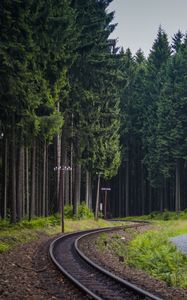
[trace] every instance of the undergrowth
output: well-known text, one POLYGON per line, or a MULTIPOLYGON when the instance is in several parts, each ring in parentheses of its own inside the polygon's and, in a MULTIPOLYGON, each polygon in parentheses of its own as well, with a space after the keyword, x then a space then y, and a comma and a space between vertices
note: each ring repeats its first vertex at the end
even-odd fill
POLYGON ((85 202, 82 202, 78 207, 78 213, 76 217, 73 216, 73 206, 71 205, 66 205, 64 209, 64 212, 65 218, 70 219, 90 219, 94 217, 94 215, 92 211, 87 207, 85 202))
POLYGON ((187 256, 178 250, 174 244, 170 240, 171 237, 177 236, 183 234, 187 234, 187 220, 172 220, 166 221, 160 220, 154 227, 156 229, 137 234, 137 232, 126 232, 131 238, 131 242, 126 242, 126 238, 115 236, 100 235, 97 244, 100 251, 104 251, 106 249, 111 251, 128 266, 144 270, 155 278, 165 281, 170 286, 182 288, 187 288, 187 256))
POLYGON ((165 281, 170 286, 180 287, 183 288, 187 288, 187 256, 180 252, 176 247, 168 238, 177 234, 176 233, 167 229, 165 230, 162 229, 162 231, 150 231, 143 234, 139 235, 133 240, 129 244, 126 260, 127 264, 136 268, 139 268, 144 270, 153 276, 157 278, 165 281))
MULTIPOLYGON (((0 220, 0 253, 16 247, 17 245, 22 244, 38 239, 43 235, 49 236, 61 233, 61 214, 56 214, 48 217, 40 217, 34 218, 30 221, 24 220, 20 222, 15 225, 10 224, 9 220, 0 220)), ((65 206, 65 232, 69 232, 89 229, 101 227, 107 227, 115 225, 115 224, 106 221, 101 219, 98 221, 94 221, 93 214, 86 206, 83 202, 78 208, 78 214, 77 218, 73 218, 73 210, 71 206, 65 206)), ((118 222, 116 225, 120 225, 118 222)))
POLYGON ((183 210, 185 211, 172 212, 174 211, 169 211, 166 209, 162 212, 158 211, 154 211, 149 214, 150 215, 135 216, 125 217, 124 220, 149 220, 147 221, 152 220, 150 221, 159 220, 165 221, 172 220, 187 220, 187 209, 183 210))

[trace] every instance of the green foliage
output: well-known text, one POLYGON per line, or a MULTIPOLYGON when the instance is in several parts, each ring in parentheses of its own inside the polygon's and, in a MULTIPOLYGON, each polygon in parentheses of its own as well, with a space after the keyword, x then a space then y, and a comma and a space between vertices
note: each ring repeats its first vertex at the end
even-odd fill
POLYGON ((24 220, 21 222, 16 225, 24 228, 39 229, 46 228, 52 226, 60 225, 60 216, 59 214, 55 214, 48 217, 34 218, 30 221, 26 220, 24 220))
MULTIPOLYGON (((61 220, 61 216, 59 214, 44 218, 36 218, 30 221, 25 220, 15 225, 11 225, 8 220, 6 221, 0 220, 0 252, 4 252, 16 247, 18 245, 30 242, 31 241, 40 238, 42 234, 49 235, 59 234, 61 230, 61 225, 60 227, 61 220)), ((113 224, 104 220, 95 221, 94 218, 90 219, 85 219, 79 220, 73 219, 69 219, 65 218, 65 231, 69 232, 89 229, 103 227, 118 226, 119 224, 113 224)))
POLYGON ((169 237, 173 233, 162 230, 163 231, 150 231, 146 233, 139 235, 133 240, 129 243, 127 259, 127 264, 134 267, 139 268, 144 270, 153 276, 159 279, 166 281, 169 286, 173 286, 187 288, 187 256, 182 254, 181 252, 177 250, 175 245, 174 245, 169 241, 169 237))
POLYGON ((120 257, 122 257, 124 258, 126 254, 127 248, 126 244, 124 242, 121 238, 121 236, 115 233, 111 235, 110 235, 106 233, 101 233, 97 239, 97 248, 101 251, 108 250, 114 252, 114 254, 120 257))
POLYGON ((158 31, 157 37, 154 42, 151 52, 148 58, 146 67, 145 86, 145 90, 146 94, 144 104, 144 117, 142 130, 143 134, 144 162, 148 170, 149 174, 149 179, 152 185, 160 185, 162 177, 160 173, 161 163, 160 159, 163 158, 159 155, 158 142, 157 143, 158 135, 158 115, 157 111, 160 98, 161 91, 166 77, 165 70, 167 64, 170 58, 171 54, 171 50, 168 41, 166 33, 160 27, 158 31))
POLYGON ((94 215, 92 211, 87 207, 85 202, 82 202, 78 207, 78 218, 81 219, 89 219, 94 217, 94 215))
POLYGON ((79 162, 87 169, 93 172, 102 171, 104 177, 110 178, 116 173, 120 163, 119 126, 119 73, 118 66, 119 62, 116 55, 111 52, 108 39, 110 34, 114 29, 115 25, 111 24, 114 14, 107 12, 107 7, 111 1, 92 1, 90 0, 85 2, 81 1, 73 1, 73 7, 77 10, 78 30, 80 35, 77 50, 78 56, 71 68, 70 77, 70 83, 71 87, 70 94, 70 105, 63 107, 69 116, 73 114, 73 120, 74 124, 73 133, 73 141, 76 154, 76 163, 79 162))
POLYGON ((187 44, 185 43, 172 57, 169 61, 167 65, 165 81, 163 87, 158 106, 158 145, 159 155, 162 159, 161 169, 163 174, 170 177, 175 167, 175 166, 181 164, 181 160, 186 158, 186 150, 187 146, 186 139, 186 129, 187 131, 186 122, 186 99, 187 95, 186 90, 187 70, 186 72, 187 64, 187 44))
POLYGON ((173 211, 172 212, 165 209, 164 212, 156 211, 152 212, 148 215, 136 216, 132 216, 124 218, 124 220, 137 220, 144 221, 142 220, 153 221, 159 221, 178 220, 187 220, 187 217, 186 210, 177 212, 173 211))
POLYGON ((61 220, 60 215, 53 215, 51 216, 46 218, 42 217, 38 218, 34 218, 30 221, 26 220, 24 220, 20 222, 15 225, 10 224, 8 220, 4 221, 0 220, 0 252, 2 251, 6 251, 15 247, 20 244, 24 244, 41 237, 41 234, 54 234, 60 231, 60 225, 59 227, 61 220))
POLYGON ((108 242, 108 237, 107 233, 101 233, 99 236, 98 240, 97 238, 97 248, 101 251, 105 250, 105 248, 108 242))
POLYGON ((0 243, 0 253, 8 251, 11 247, 11 246, 5 243, 1 242, 0 243))
POLYGON ((179 214, 175 212, 169 212, 168 210, 164 210, 164 212, 162 213, 158 211, 156 212, 152 212, 150 215, 150 219, 161 220, 167 221, 173 219, 177 219, 179 218, 179 214))
POLYGON ((100 234, 97 240, 97 246, 100 251, 108 250, 118 257, 128 265, 131 267, 138 268, 144 270, 148 273, 156 278, 163 280, 170 286, 185 288, 187 287, 187 256, 177 250, 176 246, 169 240, 171 237, 187 233, 186 221, 171 221, 167 222, 165 221, 159 224, 158 230, 151 230, 141 234, 132 229, 125 230, 126 234, 130 237, 130 242, 128 242, 123 238, 117 234, 100 234))
POLYGON ((94 217, 93 212, 87 207, 85 202, 82 202, 78 207, 78 213, 76 217, 74 217, 73 212, 73 206, 69 205, 65 205, 64 210, 64 212, 65 218, 70 219, 74 218, 77 219, 90 219, 94 217))
POLYGON ((64 214, 65 218, 70 219, 74 218, 73 217, 73 206, 71 205, 65 205, 64 208, 64 214))

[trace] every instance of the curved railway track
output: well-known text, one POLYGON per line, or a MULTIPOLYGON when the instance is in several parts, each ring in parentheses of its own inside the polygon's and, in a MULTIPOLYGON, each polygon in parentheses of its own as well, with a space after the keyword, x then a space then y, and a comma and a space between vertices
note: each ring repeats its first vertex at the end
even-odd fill
MULTIPOLYGON (((49 251, 51 259, 60 270, 64 274, 77 286, 92 299, 102 300, 105 299, 109 300, 110 299, 120 300, 125 299, 133 300, 138 299, 151 299, 160 300, 162 299, 126 281, 97 265, 85 256, 80 250, 78 246, 81 239, 86 237, 91 234, 95 234, 103 232, 112 231, 118 230, 124 228, 124 226, 115 227, 102 229, 91 230, 64 235, 58 238, 51 243, 49 251)), ((128 228, 133 226, 127 226, 128 228)))

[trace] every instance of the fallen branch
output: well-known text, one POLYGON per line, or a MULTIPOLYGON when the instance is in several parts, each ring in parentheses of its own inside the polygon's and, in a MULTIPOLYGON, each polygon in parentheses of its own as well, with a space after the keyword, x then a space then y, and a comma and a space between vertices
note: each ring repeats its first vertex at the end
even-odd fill
POLYGON ((29 270, 27 271, 32 271, 38 273, 45 271, 49 265, 48 263, 45 267, 44 267, 40 269, 37 270, 33 268, 28 268, 23 266, 18 263, 15 263, 16 266, 22 269, 29 270))

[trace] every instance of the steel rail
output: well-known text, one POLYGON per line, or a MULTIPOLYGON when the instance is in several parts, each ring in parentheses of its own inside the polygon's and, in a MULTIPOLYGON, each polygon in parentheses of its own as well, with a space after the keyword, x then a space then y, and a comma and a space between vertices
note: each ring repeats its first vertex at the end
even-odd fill
MULTIPOLYGON (((54 240, 51 244, 49 249, 49 253, 51 258, 54 263, 63 274, 68 278, 80 289, 84 291, 84 293, 88 294, 92 299, 103 300, 103 299, 88 288, 78 280, 77 280, 73 274, 69 271, 59 262, 59 258, 55 254, 55 249, 65 240, 69 238, 74 238, 74 241, 71 247, 71 251, 77 254, 79 258, 80 259, 89 266, 93 267, 96 270, 113 280, 132 292, 141 297, 147 298, 155 300, 162 300, 162 299, 152 294, 121 278, 117 276, 98 265, 92 261, 87 257, 85 255, 79 248, 78 244, 80 243, 81 239, 86 238, 90 235, 92 235, 104 232, 115 231, 120 229, 124 229, 124 226, 118 226, 116 227, 111 227, 99 229, 89 230, 64 235, 54 240)), ((128 226, 125 226, 125 228, 132 228, 132 224, 128 226)), ((143 226, 142 224, 138 226, 143 226)))
MULTIPOLYGON (((157 300, 162 300, 162 299, 156 296, 151 293, 146 291, 141 288, 140 288, 135 285, 130 283, 130 282, 123 279, 109 271, 103 268, 91 260, 79 249, 78 244, 80 243, 81 239, 83 239, 91 235, 93 235, 97 233, 97 231, 94 232, 88 233, 87 233, 83 235, 75 240, 75 246, 76 250, 78 253, 84 260, 97 269, 115 280, 121 283, 128 288, 142 296, 149 297, 150 299, 157 300)), ((102 231, 105 232, 105 230, 102 231)), ((130 229, 130 226, 129 227, 130 229)))

